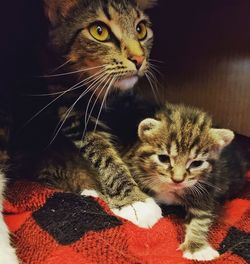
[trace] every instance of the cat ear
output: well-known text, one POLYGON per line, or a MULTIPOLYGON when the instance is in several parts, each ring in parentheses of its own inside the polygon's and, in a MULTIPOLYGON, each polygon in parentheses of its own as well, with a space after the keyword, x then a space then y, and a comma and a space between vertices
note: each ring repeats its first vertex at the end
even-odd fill
POLYGON ((151 8, 157 4, 157 0, 136 0, 139 7, 143 10, 151 8))
POLYGON ((210 134, 215 141, 215 148, 214 150, 218 153, 220 153, 224 147, 225 147, 231 143, 235 136, 233 131, 226 129, 212 129, 214 128, 210 129, 210 134))
POLYGON ((69 12, 73 7, 77 5, 77 0, 59 0, 61 1, 55 0, 44 0, 45 12, 45 14, 48 18, 51 24, 54 25, 60 20, 60 18, 66 17, 69 12))
POLYGON ((155 134, 159 132, 159 129, 161 126, 162 125, 160 121, 154 119, 148 118, 144 120, 139 124, 138 131, 138 135, 141 141, 146 141, 151 138, 155 136, 155 134))

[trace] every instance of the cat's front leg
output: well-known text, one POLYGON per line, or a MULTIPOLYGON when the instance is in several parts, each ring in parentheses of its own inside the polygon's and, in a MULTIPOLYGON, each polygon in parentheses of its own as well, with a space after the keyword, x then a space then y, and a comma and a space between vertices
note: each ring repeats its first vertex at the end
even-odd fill
POLYGON ((116 215, 126 219, 141 227, 146 228, 152 227, 162 216, 162 212, 160 208, 153 199, 149 197, 139 189, 132 177, 129 170, 112 144, 108 134, 99 132, 91 132, 86 134, 83 142, 76 142, 76 145, 81 146, 82 157, 90 162, 90 166, 96 171, 99 179, 98 180, 102 189, 101 191, 111 209, 116 215))
POLYGON ((189 217, 189 221, 186 225, 185 238, 184 242, 180 246, 180 248, 183 252, 183 257, 189 259, 193 260, 206 261, 212 260, 219 257, 219 253, 210 245, 207 239, 208 234, 210 226, 213 222, 213 215, 211 211, 192 208, 188 210, 189 217))

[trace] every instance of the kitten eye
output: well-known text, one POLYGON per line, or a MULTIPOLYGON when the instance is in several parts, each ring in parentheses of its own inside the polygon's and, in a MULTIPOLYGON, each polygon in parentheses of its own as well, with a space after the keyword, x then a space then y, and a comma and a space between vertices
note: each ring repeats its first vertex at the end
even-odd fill
POLYGON ((97 40, 102 42, 107 41, 110 39, 110 35, 108 27, 105 24, 101 23, 97 23, 99 22, 92 24, 89 29, 89 31, 92 37, 97 40))
POLYGON ((147 35, 147 28, 145 22, 141 22, 136 26, 136 30, 137 34, 139 40, 142 41, 146 39, 147 35))
POLYGON ((170 163, 170 159, 168 155, 158 155, 158 158, 160 162, 165 163, 170 163))
POLYGON ((202 166, 204 162, 205 161, 199 160, 195 160, 197 161, 193 161, 190 165, 189 168, 192 169, 198 168, 202 166))

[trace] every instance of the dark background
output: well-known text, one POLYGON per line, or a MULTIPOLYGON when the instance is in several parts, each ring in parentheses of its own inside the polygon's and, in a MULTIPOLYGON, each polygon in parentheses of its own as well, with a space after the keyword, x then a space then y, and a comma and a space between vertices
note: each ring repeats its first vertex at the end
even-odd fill
MULTIPOLYGON (((227 125, 244 134, 250 135, 250 126, 246 129, 246 118, 250 110, 250 94, 244 92, 249 89, 250 78, 248 73, 250 69, 250 0, 171 0, 160 0, 158 6, 148 12, 153 20, 155 35, 155 44, 152 55, 152 59, 157 59, 165 62, 158 65, 164 74, 165 80, 160 80, 164 84, 163 93, 168 100, 175 102, 184 102, 197 105, 213 113, 219 124, 227 125), (231 76, 227 66, 218 68, 223 61, 227 63, 239 61, 233 80, 237 80, 233 83, 224 76, 231 76), (230 99, 223 101, 226 94, 230 94, 230 99), (230 91, 221 89, 225 86, 229 86, 230 91), (240 124, 236 119, 242 118, 240 124), (212 89, 210 94, 210 87, 217 87, 212 89), (240 107, 235 106, 235 101, 240 107), (227 120, 229 115, 231 119, 227 120)), ((17 92, 22 95, 31 90, 37 92, 40 88, 42 81, 36 82, 31 78, 39 74, 38 54, 41 49, 41 40, 47 35, 42 12, 42 1, 32 0, 14 1, 4 1, 1 5, 0 17, 1 21, 1 58, 0 67, 1 71, 0 86, 0 103, 7 107, 12 106, 18 112, 25 107, 26 101, 23 96, 17 97, 17 92), (6 94, 13 94, 7 97, 6 94)))

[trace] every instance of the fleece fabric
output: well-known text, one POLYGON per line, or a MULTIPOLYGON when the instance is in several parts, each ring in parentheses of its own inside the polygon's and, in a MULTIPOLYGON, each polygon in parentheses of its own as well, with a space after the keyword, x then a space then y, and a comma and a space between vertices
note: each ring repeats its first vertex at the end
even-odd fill
MULTIPOLYGON (((185 215, 181 208, 175 207, 163 207, 164 217, 152 229, 142 229, 125 220, 118 218, 112 214, 107 205, 99 198, 86 197, 45 187, 37 183, 22 181, 11 185, 8 189, 5 204, 5 219, 12 233, 12 240, 22 264, 180 264, 197 263, 182 258, 182 253, 177 249, 184 237, 183 221, 185 215)), ((221 211, 218 220, 211 229, 209 237, 210 242, 221 254, 219 258, 207 263, 222 264, 237 264, 250 263, 250 170, 247 184, 239 198, 227 202, 221 211)))

